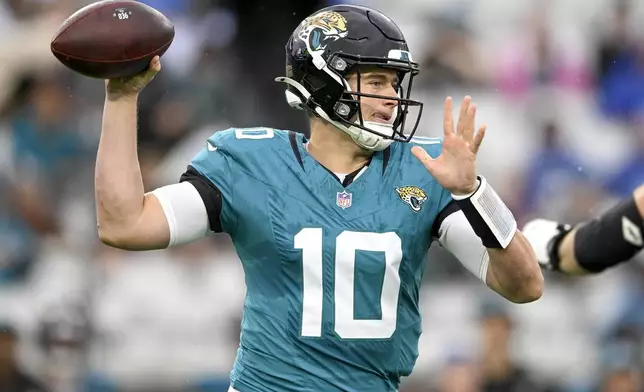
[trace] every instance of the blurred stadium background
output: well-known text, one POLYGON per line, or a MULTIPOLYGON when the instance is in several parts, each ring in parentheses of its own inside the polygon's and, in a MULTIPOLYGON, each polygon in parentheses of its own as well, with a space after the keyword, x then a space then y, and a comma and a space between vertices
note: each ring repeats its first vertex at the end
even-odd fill
MULTIPOLYGON (((201 391, 224 392, 237 345, 244 285, 241 267, 227 237, 219 236, 167 252, 129 253, 108 248, 97 240, 93 201, 93 170, 104 92, 102 82, 80 77, 63 68, 49 52, 49 42, 59 23, 89 0, 0 0, 0 347, 0 392, 24 392, 38 389, 8 387, 14 363, 26 379, 38 380, 52 391, 201 391)), ((440 136, 443 97, 471 94, 489 131, 480 155, 480 171, 490 179, 522 223, 534 215, 574 223, 592 217, 644 181, 644 2, 622 0, 346 0, 382 10, 400 25, 422 70, 414 95, 426 103, 419 136, 440 136)), ((431 249, 422 298, 424 328, 417 367, 400 392, 644 391, 644 263, 637 261, 593 278, 563 278, 547 272, 544 298, 530 305, 506 304, 465 273, 459 263, 440 249, 431 249)), ((291 111, 283 100, 283 88, 272 80, 284 71, 283 45, 298 22, 313 11, 334 1, 277 0, 144 0, 170 17, 176 27, 176 40, 162 60, 163 71, 145 91, 140 102, 140 158, 147 189, 174 182, 210 133, 232 126, 268 126, 306 132, 306 118, 291 111)))

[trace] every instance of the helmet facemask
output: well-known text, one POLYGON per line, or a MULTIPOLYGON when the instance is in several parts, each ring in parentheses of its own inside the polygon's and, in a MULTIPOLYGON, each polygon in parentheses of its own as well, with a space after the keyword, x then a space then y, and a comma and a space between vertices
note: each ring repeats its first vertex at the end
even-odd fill
POLYGON ((333 119, 354 130, 366 131, 374 135, 379 139, 389 141, 387 145, 394 141, 408 142, 417 128, 422 112, 422 103, 411 99, 411 91, 414 77, 419 73, 417 65, 409 61, 374 58, 366 58, 339 53, 332 57, 330 64, 337 75, 342 78, 345 85, 345 89, 333 109, 333 119), (398 81, 395 87, 398 96, 371 94, 362 91, 363 74, 371 71, 364 72, 365 67, 390 69, 396 72, 398 81), (363 118, 363 98, 370 98, 396 102, 392 119, 389 124, 371 121, 363 118), (350 64, 350 74, 355 74, 356 80, 356 89, 352 90, 346 80, 349 74, 341 71, 346 67, 343 63, 350 64), (408 122, 411 107, 417 109, 412 119, 413 123, 412 130, 405 134, 405 126, 408 122))

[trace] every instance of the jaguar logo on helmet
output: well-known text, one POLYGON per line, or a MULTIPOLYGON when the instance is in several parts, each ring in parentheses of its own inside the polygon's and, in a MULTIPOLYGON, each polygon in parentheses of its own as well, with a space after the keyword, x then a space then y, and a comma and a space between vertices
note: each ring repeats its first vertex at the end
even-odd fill
POLYGON ((335 41, 341 38, 346 37, 348 33, 347 26, 347 22, 344 16, 337 12, 331 11, 323 11, 308 18, 303 21, 301 30, 298 36, 298 38, 305 42, 308 50, 312 53, 323 51, 326 47, 329 40, 335 41))

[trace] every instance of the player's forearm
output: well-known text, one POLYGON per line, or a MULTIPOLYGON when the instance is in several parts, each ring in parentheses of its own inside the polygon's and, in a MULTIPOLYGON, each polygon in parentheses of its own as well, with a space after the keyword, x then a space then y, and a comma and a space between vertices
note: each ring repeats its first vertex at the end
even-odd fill
POLYGON ((583 275, 601 272, 605 269, 629 260, 642 248, 642 236, 644 228, 642 221, 644 217, 644 184, 635 190, 632 198, 608 211, 597 220, 576 228, 567 233, 560 243, 558 249, 559 263, 558 267, 560 271, 570 275, 583 275), (592 250, 585 244, 592 244, 602 249, 592 250), (581 242, 577 244, 577 236, 581 242), (611 236, 615 236, 614 240, 611 236))
POLYGON ((543 277, 542 273, 531 246, 519 230, 517 231, 508 246, 504 249, 488 249, 488 253, 490 258, 487 275, 487 282, 489 286, 510 301, 518 303, 526 303, 535 301, 541 297, 543 290, 543 277))
POLYGON ((559 246, 559 270, 564 273, 571 275, 584 275, 591 273, 580 266, 575 256, 574 249, 574 238, 576 233, 576 229, 574 229, 565 235, 559 246))
POLYGON ((145 196, 143 183, 137 153, 137 107, 136 98, 129 98, 111 99, 107 98, 105 102, 102 127, 95 171, 95 193, 99 234, 102 239, 108 241, 118 233, 122 233, 129 228, 133 227, 142 214, 145 196))
POLYGON ((521 303, 531 302, 540 298, 543 290, 543 277, 534 253, 530 244, 518 229, 513 215, 498 195, 482 176, 478 176, 478 187, 473 193, 465 195, 452 195, 458 206, 487 251, 489 261, 484 277, 488 286, 512 302, 521 303))

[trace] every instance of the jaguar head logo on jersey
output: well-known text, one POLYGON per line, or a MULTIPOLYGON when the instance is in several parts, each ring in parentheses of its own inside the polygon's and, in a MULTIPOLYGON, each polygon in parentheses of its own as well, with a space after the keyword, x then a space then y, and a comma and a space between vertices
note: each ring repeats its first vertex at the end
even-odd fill
POLYGON ((401 200, 408 205, 414 212, 418 212, 421 210, 422 206, 428 199, 427 195, 421 188, 414 186, 404 186, 402 187, 397 187, 396 191, 401 200))
POLYGON ((299 33, 299 38, 306 43, 306 47, 310 53, 321 51, 325 49, 329 40, 335 41, 341 38, 346 37, 348 33, 347 28, 347 22, 345 18, 337 12, 331 11, 324 11, 307 18, 302 22, 303 27, 299 33))
POLYGON ((345 189, 345 191, 337 193, 336 203, 340 208, 345 209, 351 207, 352 203, 352 194, 348 192, 345 189))

